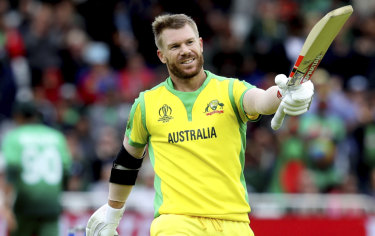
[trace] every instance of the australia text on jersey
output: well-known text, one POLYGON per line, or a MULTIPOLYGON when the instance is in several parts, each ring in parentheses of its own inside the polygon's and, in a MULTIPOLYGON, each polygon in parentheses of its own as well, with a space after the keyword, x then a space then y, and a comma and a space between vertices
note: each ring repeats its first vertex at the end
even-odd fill
POLYGON ((175 143, 187 141, 193 141, 197 140, 206 139, 217 138, 217 136, 216 131, 214 127, 209 127, 205 128, 201 128, 189 130, 184 130, 173 132, 168 134, 168 143, 175 143))

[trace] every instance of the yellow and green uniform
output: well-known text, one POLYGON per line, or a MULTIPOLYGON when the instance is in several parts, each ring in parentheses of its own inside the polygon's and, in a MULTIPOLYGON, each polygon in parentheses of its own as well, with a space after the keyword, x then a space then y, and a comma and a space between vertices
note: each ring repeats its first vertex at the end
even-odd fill
POLYGON ((193 92, 183 92, 175 90, 170 78, 150 90, 141 93, 133 105, 127 126, 126 134, 129 139, 129 144, 136 147, 143 147, 148 143, 148 149, 150 158, 155 171, 155 180, 154 184, 156 192, 154 203, 155 209, 155 218, 161 214, 177 214, 248 222, 249 209, 246 186, 243 173, 245 148, 246 144, 246 122, 250 120, 257 120, 259 116, 253 117, 247 116, 243 108, 243 97, 246 91, 254 87, 246 82, 218 76, 206 71, 207 78, 200 88, 193 92))

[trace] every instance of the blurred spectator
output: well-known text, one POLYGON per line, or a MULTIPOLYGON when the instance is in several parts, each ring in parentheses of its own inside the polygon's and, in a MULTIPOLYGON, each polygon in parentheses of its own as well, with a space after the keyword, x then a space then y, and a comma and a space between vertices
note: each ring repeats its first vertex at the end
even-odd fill
POLYGON ((263 127, 259 127, 248 133, 248 138, 247 143, 251 143, 253 145, 248 145, 245 153, 246 157, 245 161, 244 174, 249 191, 254 192, 266 192, 271 180, 277 150, 274 144, 276 140, 269 130, 263 127))
MULTIPOLYGON (((129 8, 131 27, 132 27, 134 36, 138 42, 137 45, 139 45, 138 52, 142 54, 148 64, 152 66, 160 65, 160 61, 156 54, 157 53, 149 53, 152 52, 156 52, 157 49, 154 42, 154 38, 152 32, 151 24, 155 16, 163 13, 168 11, 163 11, 162 5, 162 1, 157 1, 146 0, 142 1, 128 1, 128 10, 129 8)), ((185 9, 187 10, 191 9, 192 6, 190 6, 185 9)), ((193 2, 189 2, 189 6, 190 4, 193 2)))
POLYGON ((117 130, 110 126, 101 126, 99 130, 97 135, 95 135, 95 144, 94 144, 95 158, 96 159, 92 160, 93 166, 93 175, 95 181, 100 181, 103 176, 102 175, 106 164, 113 161, 117 154, 117 151, 121 144, 121 139, 117 130))
POLYGON ((336 147, 332 140, 328 138, 321 137, 310 141, 307 145, 307 162, 309 167, 313 174, 316 183, 320 192, 325 193, 333 192, 337 191, 342 180, 338 172, 335 168, 334 164, 337 152, 336 151, 336 147))
MULTIPOLYGON (((343 173, 338 170, 338 167, 343 165, 336 165, 336 163, 343 162, 348 162, 348 157, 344 152, 340 152, 340 145, 343 145, 346 135, 346 125, 338 115, 329 111, 328 105, 330 100, 327 100, 325 96, 329 96, 323 88, 318 86, 318 93, 319 98, 317 98, 318 106, 316 111, 307 113, 303 116, 300 117, 299 135, 306 141, 306 151, 307 157, 306 162, 309 168, 311 169, 318 187, 321 192, 327 192, 336 190, 340 183, 341 178, 340 174, 343 173)), ((324 89, 329 88, 326 85, 324 89)))
POLYGON ((73 83, 77 82, 79 73, 86 65, 83 57, 85 48, 88 43, 89 39, 85 32, 81 29, 77 28, 73 28, 67 32, 64 36, 64 42, 62 47, 59 53, 62 59, 61 70, 65 82, 73 83))
POLYGON ((217 36, 212 39, 212 64, 214 67, 216 72, 225 76, 229 76, 236 77, 240 76, 240 72, 242 68, 243 61, 244 61, 242 53, 240 51, 240 40, 231 32, 230 27, 230 18, 219 11, 215 11, 217 12, 211 14, 210 22, 217 36))
POLYGON ((17 87, 9 63, 5 60, 0 60, 0 78, 1 76, 0 83, 0 121, 4 120, 5 119, 9 119, 11 116, 12 105, 14 102, 16 98, 16 92, 17 87))
POLYGON ((102 101, 90 106, 87 111, 88 117, 90 124, 90 133, 94 138, 98 138, 104 127, 111 127, 116 130, 117 133, 121 133, 121 130, 124 130, 124 123, 127 119, 130 112, 131 106, 129 103, 120 103, 119 95, 121 94, 110 91, 102 99, 102 101))
MULTIPOLYGON (((280 138, 280 150, 278 150, 278 154, 273 172, 272 181, 270 187, 270 191, 278 193, 282 192, 287 193, 299 193, 301 190, 301 184, 300 179, 303 175, 307 169, 304 145, 303 140, 296 133, 298 126, 290 126, 280 138)), ((294 116, 293 116, 287 124, 298 123, 294 116)))
POLYGON ((300 173, 298 187, 298 191, 299 193, 310 194, 315 194, 319 193, 319 190, 317 186, 313 175, 310 170, 306 169, 305 169, 300 173))
POLYGON ((127 103, 132 104, 138 96, 140 92, 152 87, 156 84, 156 77, 155 73, 151 69, 147 67, 141 54, 136 54, 131 56, 128 60, 126 67, 119 72, 119 81, 120 91, 122 99, 121 100, 127 103))
POLYGON ((375 169, 375 146, 373 145, 375 140, 375 121, 373 101, 373 95, 365 93, 364 90, 360 92, 355 92, 355 96, 359 107, 359 112, 358 116, 359 120, 358 126, 352 131, 350 137, 354 145, 354 150, 352 158, 352 167, 354 172, 359 179, 358 184, 359 189, 364 192, 374 195, 374 182, 373 173, 375 169))
POLYGON ((84 53, 83 57, 88 66, 81 74, 78 78, 77 82, 79 94, 82 100, 86 104, 91 104, 95 102, 99 102, 104 97, 106 93, 117 92, 118 86, 118 79, 117 75, 114 70, 110 67, 109 62, 109 58, 110 54, 108 46, 104 43, 100 42, 92 42, 86 46, 83 52, 84 53))
POLYGON ((53 6, 53 28, 51 29, 56 40, 60 46, 63 42, 66 34, 73 29, 78 28, 83 29, 85 26, 84 21, 80 15, 76 12, 75 6, 72 0, 60 0, 55 4, 53 6))
MULTIPOLYGON (((355 105, 352 100, 348 97, 343 88, 343 84, 339 77, 334 77, 324 69, 318 68, 314 74, 312 79, 313 79, 315 87, 315 95, 312 104, 311 103, 309 114, 317 114, 319 113, 325 116, 332 116, 336 118, 342 120, 340 121, 341 124, 343 120, 345 126, 349 127, 353 125, 357 122, 357 109, 355 105)), ((308 128, 312 130, 315 129, 306 122, 306 127, 301 128, 308 128)))
POLYGON ((1 14, 0 19, 0 74, 1 78, 0 85, 0 117, 6 116, 8 119, 11 115, 12 104, 16 98, 21 99, 23 98, 30 99, 31 95, 30 86, 31 80, 27 62, 24 57, 25 55, 25 45, 19 30, 17 29, 19 22, 16 14, 12 12, 7 13, 8 7, 8 1, 0 1, 0 10, 1 14))
POLYGON ((280 20, 280 9, 277 1, 272 1, 269 0, 265 1, 259 1, 257 8, 257 13, 255 17, 253 26, 244 43, 244 52, 249 55, 254 55, 254 60, 256 61, 258 69, 263 72, 269 72, 282 73, 286 74, 290 67, 290 63, 287 58, 286 52, 284 47, 283 42, 286 37, 287 33, 285 25, 280 20))
POLYGON ((310 139, 310 140, 322 137, 322 138, 326 138, 336 142, 340 141, 344 139, 346 134, 345 131, 346 129, 345 124, 339 117, 332 114, 327 113, 327 105, 325 101, 319 101, 317 113, 310 113, 305 115, 301 117, 300 122, 300 127, 299 131, 302 137, 310 139))
POLYGON ((31 69, 32 75, 32 85, 35 86, 41 83, 44 72, 49 68, 55 68, 61 66, 61 60, 58 54, 59 44, 54 35, 52 31, 53 8, 49 5, 45 4, 40 4, 34 9, 36 9, 33 13, 30 25, 26 30, 23 35, 25 43, 26 49, 26 55, 31 69))
POLYGON ((42 86, 37 86, 33 88, 33 98, 35 103, 38 108, 38 109, 41 114, 41 118, 42 122, 50 126, 56 126, 57 118, 57 111, 55 105, 47 99, 46 95, 45 90, 42 86))
POLYGON ((114 13, 114 23, 116 28, 113 34, 113 44, 110 45, 110 53, 111 51, 110 64, 116 69, 121 69, 125 67, 128 58, 137 53, 138 49, 138 42, 134 36, 133 31, 130 13, 128 5, 126 1, 119 1, 116 5, 114 13))
POLYGON ((88 189, 88 191, 93 192, 99 192, 103 193, 107 192, 107 191, 109 187, 109 180, 111 171, 113 164, 112 160, 106 160, 100 164, 100 168, 99 169, 97 174, 96 172, 97 177, 96 181, 91 183, 91 184, 88 189))
POLYGON ((253 19, 256 12, 256 7, 257 1, 237 0, 233 1, 232 0, 232 4, 230 18, 230 27, 232 31, 232 32, 241 42, 241 44, 251 28, 253 24, 253 19))
POLYGON ((67 184, 67 191, 87 191, 90 184, 94 181, 94 177, 92 167, 92 157, 85 156, 86 152, 82 148, 82 144, 81 146, 78 134, 73 130, 71 130, 66 133, 67 143, 70 151, 72 155, 72 165, 70 171, 70 176, 69 180, 67 184))
POLYGON ((304 28, 306 28, 305 18, 302 17, 298 15, 289 20, 287 26, 287 36, 284 41, 284 45, 288 61, 291 62, 290 67, 291 67, 298 57, 301 49, 305 40, 306 36, 310 29, 308 31, 304 28))
POLYGON ((352 96, 348 96, 350 93, 344 91, 342 87, 342 81, 337 77, 330 77, 327 71, 318 68, 314 78, 316 91, 316 95, 310 109, 310 113, 307 114, 301 132, 306 132, 302 130, 308 128, 313 132, 319 133, 323 130, 327 130, 324 132, 332 132, 326 135, 336 143, 338 153, 337 156, 338 157, 337 161, 346 162, 350 162, 342 165, 340 167, 346 166, 346 172, 353 167, 353 161, 349 160, 350 156, 355 151, 352 146, 351 141, 345 137, 351 132, 351 130, 358 125, 359 117, 362 117, 359 113, 359 107, 356 101, 358 96, 361 96, 365 85, 359 81, 357 81, 354 90, 360 89, 361 91, 351 92, 352 96), (319 114, 326 117, 326 128, 322 127, 315 127, 311 120, 311 118, 319 114), (332 120, 329 123, 328 120, 332 120))
POLYGON ((60 70, 56 68, 47 68, 47 69, 43 71, 41 83, 40 88, 43 92, 46 100, 47 100, 53 104, 56 105, 56 104, 60 99, 60 89, 63 82, 63 80, 62 75, 60 70))
POLYGON ((5 13, 3 18, 4 22, 5 40, 5 47, 6 51, 14 77, 17 89, 17 93, 16 96, 18 100, 25 99, 30 99, 32 95, 31 88, 31 74, 29 69, 28 62, 25 57, 26 55, 26 50, 24 42, 21 33, 18 29, 20 23, 18 15, 14 12, 10 12, 6 14, 5 13))
POLYGON ((94 41, 99 41, 104 42, 107 44, 111 43, 112 35, 115 29, 113 18, 114 9, 118 0, 103 1, 101 0, 91 0, 87 1, 78 1, 78 3, 75 1, 77 5, 76 9, 80 16, 82 16, 84 26, 87 33, 94 41))
POLYGON ((59 127, 64 130, 69 129, 75 129, 80 119, 84 109, 82 104, 79 99, 76 88, 73 84, 65 83, 60 88, 60 90, 55 92, 59 95, 59 99, 55 106, 56 106, 57 118, 57 122, 59 127))

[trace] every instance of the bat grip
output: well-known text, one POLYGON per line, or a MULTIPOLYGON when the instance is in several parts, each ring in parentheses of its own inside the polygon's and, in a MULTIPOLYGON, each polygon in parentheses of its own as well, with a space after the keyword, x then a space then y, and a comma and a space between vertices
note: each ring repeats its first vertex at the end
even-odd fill
POLYGON ((271 121, 271 126, 273 130, 278 130, 281 126, 283 122, 285 115, 284 110, 283 112, 283 107, 284 106, 280 105, 277 110, 274 116, 271 121))

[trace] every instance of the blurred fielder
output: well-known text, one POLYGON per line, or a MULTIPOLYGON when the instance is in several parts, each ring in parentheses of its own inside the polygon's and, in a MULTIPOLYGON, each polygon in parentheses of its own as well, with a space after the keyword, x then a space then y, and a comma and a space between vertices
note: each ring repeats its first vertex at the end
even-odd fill
POLYGON ((157 16, 152 25, 159 59, 167 66, 169 77, 163 82, 150 90, 141 93, 133 105, 126 129, 123 145, 113 164, 110 180, 108 203, 101 207, 91 216, 86 229, 87 236, 117 236, 116 229, 124 212, 127 198, 135 182, 147 147, 155 173, 154 187, 156 191, 154 202, 155 218, 151 226, 151 236, 175 236, 180 235, 199 236, 203 235, 240 236, 254 235, 250 227, 248 214, 250 210, 243 172, 245 155, 247 121, 257 121, 261 114, 273 114, 283 100, 285 115, 299 115, 306 112, 313 95, 313 86, 310 80, 291 92, 286 92, 287 76, 277 75, 278 86, 273 86, 265 90, 259 89, 252 85, 236 79, 222 77, 203 69, 203 41, 200 37, 195 22, 189 17, 183 14, 157 16))
POLYGON ((13 209, 17 224, 11 232, 10 236, 55 236, 59 235, 59 218, 62 208, 60 204, 60 197, 63 190, 63 183, 70 170, 71 156, 64 135, 58 131, 40 123, 38 119, 38 115, 37 110, 34 104, 30 102, 19 102, 15 108, 14 117, 18 127, 7 133, 3 140, 2 147, 2 152, 5 159, 7 179, 13 190, 15 199, 13 209))

